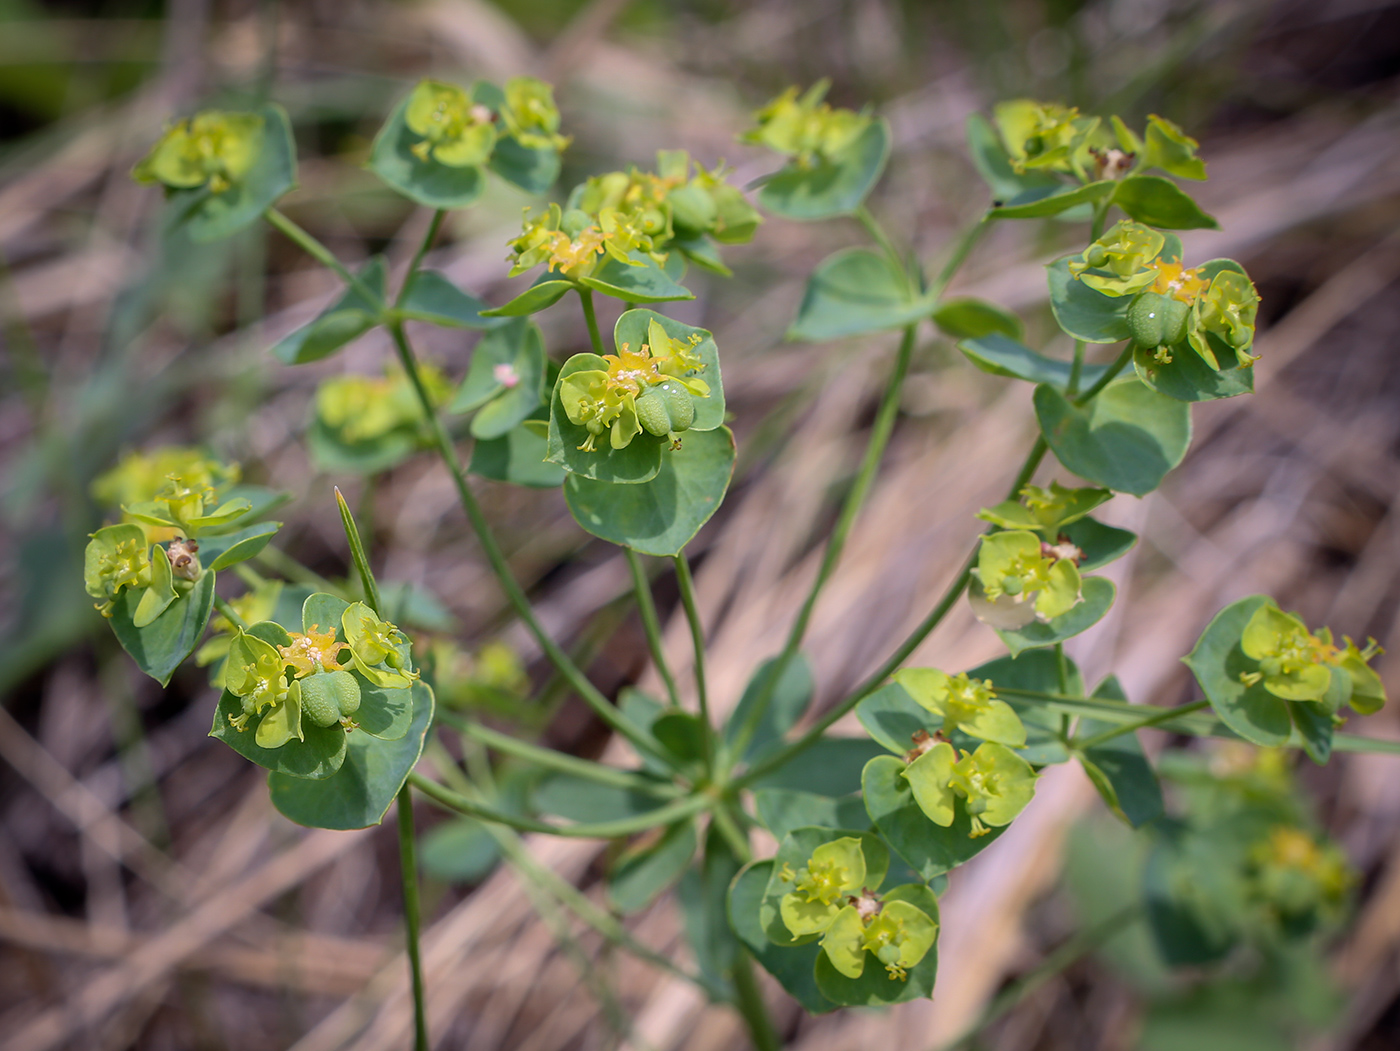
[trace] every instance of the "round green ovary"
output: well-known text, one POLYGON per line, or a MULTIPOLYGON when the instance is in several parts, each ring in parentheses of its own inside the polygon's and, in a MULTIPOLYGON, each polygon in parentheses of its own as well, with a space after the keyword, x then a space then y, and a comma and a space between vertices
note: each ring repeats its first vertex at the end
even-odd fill
POLYGON ((650 388, 636 401, 637 418, 644 430, 658 438, 687 430, 693 422, 695 413, 693 401, 689 392, 676 383, 666 382, 650 388))
POLYGON ((346 671, 316 673, 301 680, 301 692, 302 710, 317 726, 328 727, 353 714, 360 706, 361 696, 359 684, 352 674, 346 671))
POLYGON ((1138 345, 1148 348, 1174 345, 1185 338, 1190 311, 1189 305, 1173 297, 1150 291, 1139 294, 1130 306, 1126 318, 1127 326, 1134 340, 1138 345))

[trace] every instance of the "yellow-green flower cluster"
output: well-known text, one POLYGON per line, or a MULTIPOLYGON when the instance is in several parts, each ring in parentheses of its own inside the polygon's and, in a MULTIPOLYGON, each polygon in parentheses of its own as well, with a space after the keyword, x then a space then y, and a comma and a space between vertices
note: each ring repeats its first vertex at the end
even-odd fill
POLYGON ((569 421, 588 430, 588 437, 580 449, 594 452, 597 438, 607 431, 612 449, 625 448, 643 429, 657 437, 669 437, 676 444, 676 434, 689 428, 694 416, 693 398, 707 398, 711 392, 708 383, 694 374, 704 369, 704 362, 694 349, 701 342, 698 334, 689 341, 671 338, 654 318, 648 326, 648 342, 633 351, 628 343, 621 344, 618 354, 602 356, 607 368, 581 370, 562 377, 559 396, 569 421))
POLYGON ((194 189, 207 186, 213 194, 223 193, 243 179, 257 160, 264 137, 264 118, 258 114, 209 110, 201 112, 168 128, 146 156, 133 169, 132 176, 141 183, 159 183, 171 189, 194 189))
POLYGON ((1277 923, 1305 921, 1309 925, 1338 917, 1343 910, 1356 876, 1342 851, 1334 844, 1320 839, 1304 829, 1291 825, 1276 825, 1250 847, 1248 860, 1253 898, 1277 923))
POLYGON ((751 239, 761 218, 738 189, 728 184, 722 168, 711 171, 692 161, 686 151, 659 151, 656 173, 634 168, 591 177, 571 194, 567 209, 552 204, 542 215, 531 217, 527 211, 522 234, 510 243, 514 276, 545 262, 549 270, 571 278, 588 277, 605 257, 637 266, 631 254, 641 252, 662 265, 675 240, 687 241, 706 236, 720 243, 742 243, 751 239))
POLYGON ((868 869, 859 838, 846 837, 816 846, 806 865, 795 872, 785 868, 783 876, 794 887, 779 900, 779 915, 794 938, 822 934, 821 947, 834 967, 847 978, 859 978, 864 972, 867 952, 874 954, 891 979, 901 981, 925 957, 937 938, 938 924, 917 906, 901 900, 884 901, 864 887, 868 869))
POLYGON ((1165 234, 1139 223, 1122 220, 1068 264, 1071 275, 1089 287, 1109 297, 1134 296, 1127 313, 1127 324, 1137 345, 1156 350, 1159 361, 1170 363, 1174 347, 1187 343, 1212 369, 1222 368, 1213 339, 1234 354, 1242 366, 1256 360, 1248 352, 1253 342, 1259 297, 1250 279, 1233 262, 1210 275, 1203 268, 1187 269, 1179 259, 1164 258, 1165 234))
POLYGON ((527 148, 562 150, 571 140, 557 133, 561 119, 548 83, 524 76, 507 81, 504 90, 505 104, 498 114, 457 85, 429 79, 419 82, 408 100, 403 119, 410 131, 421 138, 410 147, 412 153, 425 163, 430 160, 453 168, 480 167, 489 161, 500 137, 508 136, 527 148))
POLYGON ((1267 603, 1255 610, 1244 630, 1239 644, 1244 655, 1257 663, 1257 670, 1240 672, 1240 681, 1249 686, 1261 684, 1266 691, 1284 700, 1318 702, 1334 713, 1345 703, 1364 715, 1381 708, 1386 701, 1383 683, 1367 663, 1382 651, 1373 639, 1362 650, 1346 636, 1342 647, 1335 646, 1330 630, 1324 627, 1316 634, 1311 633, 1302 619, 1267 603))
POLYGON ((1098 118, 1082 118, 1076 108, 1026 99, 1004 101, 995 107, 994 118, 1013 169, 1019 173, 1037 170, 1071 173, 1077 173, 1076 156, 1098 124, 1098 118))
POLYGON ((874 120, 869 113, 834 108, 823 101, 831 82, 823 79, 800 95, 797 87, 791 87, 754 113, 755 127, 742 134, 739 141, 762 146, 791 157, 800 168, 809 168, 821 162, 832 162, 857 141, 874 120))
POLYGON ((893 678, 917 703, 933 714, 944 718, 940 730, 945 734, 960 731, 970 736, 1016 748, 1024 747, 1026 741, 1025 727, 1019 717, 1009 705, 995 697, 992 681, 971 679, 966 672, 951 676, 941 670, 930 668, 910 668, 896 672, 893 678))
POLYGON ((111 617, 114 602, 125 588, 148 588, 152 579, 152 560, 149 553, 150 546, 143 531, 133 523, 102 528, 94 533, 85 550, 84 582, 87 593, 98 601, 96 608, 105 617, 111 617))
MULTIPOLYGON (((228 606, 243 624, 254 624, 272 619, 283 589, 283 582, 275 580, 262 580, 252 589, 241 595, 228 600, 228 606)), ((210 619, 210 629, 213 634, 195 653, 196 664, 201 667, 217 664, 210 678, 211 685, 222 690, 224 684, 224 662, 228 655, 232 638, 241 629, 221 613, 217 613, 210 619)))
MULTIPOLYGON (((395 432, 406 431, 418 435, 422 429, 421 411, 414 388, 403 370, 394 366, 381 377, 346 375, 325 380, 317 389, 315 405, 318 419, 343 441, 350 444, 374 441, 395 432)), ((452 393, 452 385, 440 369, 428 362, 420 366, 420 376, 434 406, 444 405, 452 393)))
POLYGON ((916 756, 903 771, 917 805, 931 821, 943 827, 951 826, 955 818, 955 801, 960 795, 971 821, 970 837, 975 838, 988 834, 992 828, 1008 825, 1033 798, 1037 775, 1028 762, 1009 747, 987 740, 971 752, 963 751, 960 758, 951 743, 926 737, 916 742, 916 756))
POLYGON ((352 717, 361 704, 361 687, 354 671, 376 686, 403 689, 419 677, 406 666, 406 640, 394 625, 379 619, 364 603, 356 602, 345 609, 339 626, 310 625, 304 633, 290 633, 287 644, 276 644, 242 630, 230 639, 223 686, 240 701, 240 713, 227 716, 231 727, 243 733, 256 720, 255 743, 262 748, 276 749, 293 739, 304 740, 303 716, 322 729, 339 724, 349 731, 357 727, 352 717))
POLYGON ((1037 620, 1048 621, 1066 613, 1082 600, 1081 579, 1077 563, 1078 548, 1048 544, 1036 533, 1023 528, 984 535, 981 540, 970 598, 975 614, 985 623, 1000 630, 1013 630, 1037 620))

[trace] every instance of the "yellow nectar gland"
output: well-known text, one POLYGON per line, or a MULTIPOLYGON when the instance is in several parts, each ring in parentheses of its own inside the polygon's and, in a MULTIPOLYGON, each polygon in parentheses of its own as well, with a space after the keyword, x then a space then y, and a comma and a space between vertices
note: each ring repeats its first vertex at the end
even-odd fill
POLYGON ((1202 277, 1198 269, 1186 269, 1180 261, 1172 260, 1165 260, 1158 258, 1147 265, 1158 272, 1150 291, 1169 296, 1189 305, 1199 297, 1209 284, 1209 279, 1202 277))
POLYGON ((283 658, 295 671, 295 678, 302 678, 319 670, 330 671, 342 670, 338 657, 345 644, 335 642, 335 628, 327 632, 318 632, 319 625, 313 625, 305 634, 291 633, 291 645, 277 647, 283 658))
POLYGON ((571 239, 562 231, 555 232, 547 242, 550 254, 547 270, 568 273, 591 263, 604 252, 604 245, 610 235, 595 226, 590 226, 579 233, 577 239, 571 239))
POLYGON ((631 352, 629 343, 622 343, 618 355, 604 355, 604 360, 608 362, 608 388, 639 396, 646 387, 662 383, 664 378, 659 371, 659 360, 653 357, 648 344, 642 344, 638 352, 631 352))

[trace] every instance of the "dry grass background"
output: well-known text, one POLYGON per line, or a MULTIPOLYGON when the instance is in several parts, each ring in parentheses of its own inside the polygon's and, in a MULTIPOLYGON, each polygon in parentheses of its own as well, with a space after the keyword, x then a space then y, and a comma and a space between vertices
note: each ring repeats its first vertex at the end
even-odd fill
MULTIPOLYGON (((391 832, 301 831, 271 811, 260 773, 205 736, 212 694, 194 671, 163 692, 133 669, 83 604, 73 560, 94 520, 83 490, 123 447, 202 440, 244 462, 248 475, 297 492, 283 536, 289 549, 327 575, 345 569, 329 485, 338 481, 371 519, 383 576, 425 585, 458 617, 465 645, 503 635, 532 658, 461 519, 445 471, 426 454, 367 487, 314 472, 299 439, 311 390, 326 374, 379 370, 389 348, 373 334, 330 362, 294 371, 272 364, 265 349, 335 295, 334 281, 273 236, 167 273, 152 265, 154 196, 125 177, 168 113, 215 86, 266 77, 299 123, 303 183, 286 207, 349 261, 382 249, 401 268, 426 222, 356 169, 380 113, 418 75, 553 78, 575 141, 566 181, 680 144, 707 162, 727 155, 745 182, 771 163, 733 144, 751 106, 787 83, 832 75, 840 103, 876 99, 895 127, 895 159, 872 207, 928 261, 984 203, 962 149, 962 118, 1008 92, 1027 92, 1173 116, 1199 135, 1213 175, 1198 196, 1225 229, 1185 236, 1189 258, 1231 255, 1245 262, 1265 297, 1256 396, 1197 406, 1193 451, 1156 494, 1111 503, 1109 519, 1142 534, 1136 551, 1111 569, 1121 597, 1108 619, 1068 647, 1091 680, 1114 669, 1134 700, 1173 704, 1192 695, 1180 657, 1221 604, 1262 589, 1316 622, 1388 645, 1379 670, 1400 691, 1400 374, 1394 363, 1400 319, 1400 5, 1379 0, 1261 3, 927 4, 864 0, 650 3, 248 3, 172 0, 163 23, 57 10, 0 38, 0 61, 12 67, 53 50, 72 64, 146 63, 132 91, 86 102, 80 90, 54 122, 19 121, 0 160, 0 305, 7 349, 0 401, 6 635, 0 670, 0 1048, 376 1048, 407 1047, 411 1029, 391 832)), ((813 262, 860 235, 854 225, 771 222, 735 258, 735 281, 696 278, 697 299, 672 313, 716 330, 742 457, 734 489, 693 548, 716 707, 732 706, 755 663, 776 651, 816 567, 820 538, 853 471, 894 346, 888 335, 818 346, 784 344, 781 336, 813 262)), ((961 563, 976 510, 999 496, 1032 438, 1029 389, 978 373, 926 333, 886 464, 808 634, 822 703, 839 698, 918 620, 961 563)), ((476 889, 430 886, 425 945, 432 1033, 444 1049, 729 1048, 746 1039, 733 1017, 680 983, 535 910, 507 865, 476 889)), ((960 1033, 1005 982, 1029 970, 1074 928, 1070 907, 1055 890, 1065 829, 1099 804, 1076 767, 1055 767, 1014 829, 954 878, 945 899, 935 1001, 809 1019, 771 987, 769 997, 792 1047, 809 1051, 888 1046, 930 1051, 960 1033)), ((1357 914, 1330 957, 1350 1007, 1319 1047, 1377 1050, 1400 1045, 1400 770, 1390 758, 1346 755, 1302 776, 1365 878, 1357 914)), ((483 484, 483 497, 552 632, 575 643, 596 634, 591 672, 605 688, 650 680, 639 625, 618 612, 627 569, 612 550, 583 540, 558 497, 483 484)), ((1103 966, 1086 959, 1046 984, 982 1037, 997 1051, 1133 1048, 1139 1005, 1103 966)), ((954 289, 1012 306, 1049 337, 1042 266, 1075 231, 1008 223, 982 245, 954 289)), ((523 202, 502 190, 452 224, 430 263, 493 302, 505 297, 503 250, 523 202)), ((961 668, 996 655, 996 638, 961 609, 916 654, 916 661, 961 668)), ((600 847, 566 840, 526 839, 533 859, 599 898, 600 847)), ((580 706, 564 705, 544 733, 555 747, 625 759, 580 706)), ((628 923, 638 940, 684 959, 678 915, 666 899, 628 923)), ((556 355, 583 347, 581 321, 562 305, 540 319, 556 355)), ((462 336, 421 331, 425 351, 459 372, 470 352, 462 336)), ((666 644, 679 674, 690 660, 686 627, 670 615, 666 644)), ((1392 709, 1352 728, 1400 738, 1392 709)))

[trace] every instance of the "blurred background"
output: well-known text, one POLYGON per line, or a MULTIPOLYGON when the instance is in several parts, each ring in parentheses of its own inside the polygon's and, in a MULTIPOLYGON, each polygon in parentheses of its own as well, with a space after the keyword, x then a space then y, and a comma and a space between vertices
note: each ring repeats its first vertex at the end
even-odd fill
MULTIPOLYGON (((381 373, 392 352, 379 332, 315 367, 283 368, 266 349, 337 296, 335 278, 265 228, 204 247, 161 241, 159 195, 127 175, 173 113, 273 98, 292 114, 301 182, 282 207, 350 263, 383 251, 400 270, 430 218, 361 169, 377 126, 417 78, 552 80, 572 145, 559 188, 680 146, 708 165, 726 158, 742 186, 776 164, 735 140, 753 109, 786 86, 831 77, 833 103, 875 106, 893 122, 895 153, 871 209, 928 264, 987 203, 963 144, 965 116, 1023 94, 1141 121, 1160 112, 1198 138, 1212 178, 1196 194, 1224 229, 1184 236, 1188 260, 1230 255, 1246 264, 1262 295, 1257 395, 1196 406, 1194 448, 1158 493, 1113 501, 1104 517, 1143 538, 1111 571, 1121 598, 1107 619, 1068 647, 1091 681, 1115 670, 1132 700, 1171 705, 1197 696, 1179 658, 1224 603, 1263 590, 1313 623, 1388 645, 1380 673, 1400 693, 1400 296, 1400 4, 1381 0, 948 0, 282 0, 0 0, 0 697, 0 1048, 371 1049, 407 1046, 411 1030, 392 831, 305 832, 271 810, 259 771, 205 735, 216 693, 192 663, 165 690, 136 671, 81 591, 81 548, 103 518, 89 487, 128 450, 195 443, 242 464, 244 478, 293 492, 277 544, 317 573, 339 579, 348 569, 331 486, 342 487, 369 532, 381 578, 411 588, 414 635, 439 656, 439 698, 579 755, 620 757, 588 710, 562 693, 508 614, 437 460, 425 453, 372 475, 309 457, 304 437, 316 386, 336 374, 381 373)), ((1347 755, 1296 771, 1318 820, 1343 846, 1359 874, 1351 916, 1279 982, 1242 972, 1166 974, 1137 923, 1098 940, 1083 937, 1137 878, 1142 856, 1075 767, 1054 767, 1016 827, 955 876, 944 900, 940 980, 934 1001, 810 1019, 772 985, 769 1000, 792 1048, 936 1051, 994 1009, 975 1046, 999 1051, 1381 1049, 1400 1047, 1400 764, 1383 756, 1347 755)), ((756 662, 778 650, 853 474, 897 338, 888 334, 809 347, 782 338, 815 261, 864 237, 854 222, 802 225, 771 219, 751 245, 728 251, 734 279, 692 274, 697 298, 668 312, 716 331, 741 459, 727 502, 690 548, 710 640, 715 707, 730 708, 756 662)), ((423 809, 428 995, 436 1047, 730 1049, 746 1040, 733 1016, 547 909, 542 917, 480 831, 423 809)), ((999 499, 1033 435, 1029 388, 975 371, 950 345, 925 331, 885 467, 808 635, 822 703, 840 698, 916 623, 961 564, 977 509, 999 499)), ((481 482, 482 499, 551 630, 582 656, 604 690, 653 685, 622 559, 572 524, 559 494, 481 482)), ((1042 264, 1082 242, 1082 227, 1050 221, 996 227, 953 286, 1020 312, 1032 346, 1067 355, 1049 315, 1042 264)), ((530 200, 495 180, 484 200, 452 217, 429 263, 496 304, 524 285, 504 280, 506 246, 530 200)), ((914 662, 963 669, 1000 653, 996 637, 961 609, 915 655, 914 662)), ((578 841, 529 842, 534 858, 597 898, 607 847, 578 841)), ((682 960, 690 953, 672 901, 628 919, 636 938, 682 960)), ((581 319, 569 300, 538 317, 556 358, 586 347, 581 319)), ((424 328, 417 345, 453 377, 462 375, 475 337, 424 328)), ((656 580, 673 668, 687 669, 689 642, 668 573, 656 580)), ((1394 706, 1348 729, 1400 738, 1394 706)))

